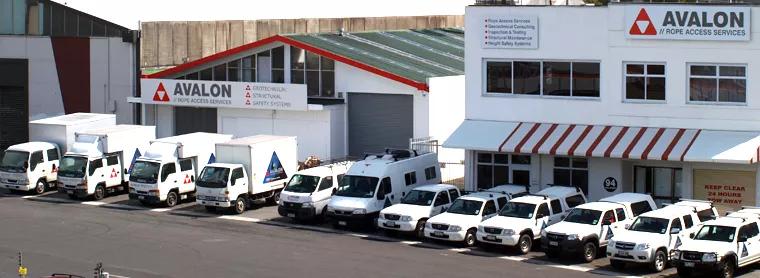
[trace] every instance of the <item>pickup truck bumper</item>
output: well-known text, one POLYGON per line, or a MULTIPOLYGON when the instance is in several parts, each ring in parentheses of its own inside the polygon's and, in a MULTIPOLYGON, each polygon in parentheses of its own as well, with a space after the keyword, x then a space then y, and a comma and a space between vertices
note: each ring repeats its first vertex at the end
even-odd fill
POLYGON ((374 227, 375 223, 375 219, 377 219, 379 215, 379 212, 376 212, 364 214, 337 214, 334 212, 326 211, 326 216, 330 222, 339 226, 362 225, 370 225, 374 227))
POLYGON ((34 187, 30 184, 20 184, 12 183, 14 184, 8 183, 0 183, 0 188, 5 188, 13 190, 19 190, 28 191, 33 189, 34 187))
POLYGON ((129 199, 132 200, 138 200, 142 202, 146 202, 152 204, 157 204, 162 202, 158 196, 151 196, 133 193, 129 193, 129 199))
POLYGON ((695 271, 717 271, 721 269, 721 262, 712 262, 690 261, 677 260, 673 261, 673 265, 678 268, 691 269, 695 271))
POLYGON ((499 245, 512 246, 516 246, 518 243, 520 235, 495 235, 487 233, 478 232, 476 235, 478 241, 489 244, 499 245))
POLYGON ((580 253, 582 250, 582 242, 579 240, 570 240, 566 239, 558 240, 551 240, 546 237, 541 237, 541 245, 544 250, 548 252, 565 253, 580 253))
POLYGON ((399 231, 406 232, 411 232, 416 230, 417 221, 408 221, 381 219, 377 219, 377 226, 380 228, 399 231))
POLYGON ((449 241, 460 242, 465 240, 465 236, 467 231, 462 230, 457 232, 451 231, 443 231, 434 229, 430 229, 426 228, 424 232, 424 236, 428 238, 439 240, 449 241))
POLYGON ((302 220, 314 219, 316 216, 316 210, 312 207, 308 208, 294 207, 285 207, 281 205, 278 208, 278 212, 280 216, 287 217, 302 220))
POLYGON ((619 250, 612 246, 608 245, 606 253, 609 258, 615 260, 636 263, 651 263, 653 260, 653 251, 652 249, 640 251, 632 250, 619 250))

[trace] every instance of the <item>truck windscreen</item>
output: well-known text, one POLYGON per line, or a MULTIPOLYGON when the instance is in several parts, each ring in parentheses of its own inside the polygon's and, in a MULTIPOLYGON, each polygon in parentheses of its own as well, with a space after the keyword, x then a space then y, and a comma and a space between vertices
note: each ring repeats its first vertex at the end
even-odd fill
POLYGON ((20 173, 25 172, 25 162, 27 162, 29 157, 29 153, 21 151, 6 151, 0 164, 0 170, 5 171, 12 172, 16 172, 20 173))
POLYGON ((296 174, 292 177, 287 186, 284 190, 289 192, 302 193, 310 193, 314 192, 316 188, 319 183, 320 177, 314 176, 296 174))
POLYGON ((141 161, 137 161, 134 165, 133 171, 130 176, 130 182, 149 183, 156 183, 157 181, 159 169, 159 163, 153 162, 141 161))
POLYGON ((374 196, 375 190, 378 185, 379 178, 373 177, 359 176, 345 175, 335 195, 337 196, 350 197, 367 198, 371 198, 374 196))
POLYGON ((227 186, 227 182, 229 178, 230 169, 221 167, 206 167, 202 172, 196 183, 197 187, 216 188, 224 188, 227 186))
POLYGON ((58 175, 64 177, 80 178, 84 177, 88 160, 84 157, 80 157, 64 156, 61 161, 60 164, 58 175))

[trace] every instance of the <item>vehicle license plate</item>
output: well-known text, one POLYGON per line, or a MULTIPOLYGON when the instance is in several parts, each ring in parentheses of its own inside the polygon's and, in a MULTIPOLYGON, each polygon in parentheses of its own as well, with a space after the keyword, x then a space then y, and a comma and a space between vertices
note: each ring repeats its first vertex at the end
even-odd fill
POLYGON ((443 232, 437 231, 432 233, 434 234, 433 235, 438 237, 442 237, 444 236, 443 232))
POLYGON ((491 235, 489 235, 484 238, 487 240, 492 241, 496 241, 496 237, 491 235))
POLYGON ((559 243, 555 241, 550 241, 549 244, 551 246, 559 246, 559 243))
POLYGON ((695 263, 693 262, 685 262, 684 265, 686 267, 694 267, 695 265, 695 263))
POLYGON ((295 216, 295 214, 293 213, 288 213, 287 216, 291 218, 294 218, 295 216))
POLYGON ((67 190, 67 192, 66 190, 67 194, 73 194, 74 193, 73 190, 67 190))
POLYGON ((626 251, 619 251, 616 253, 620 256, 629 256, 629 253, 626 251))
POLYGON ((387 221, 385 224, 385 226, 391 227, 395 227, 396 225, 397 224, 393 221, 387 221))
POLYGON ((143 196, 138 196, 138 199, 141 200, 145 199, 145 197, 143 196))
POLYGON ((342 226, 346 226, 348 224, 344 221, 338 221, 338 224, 342 226))

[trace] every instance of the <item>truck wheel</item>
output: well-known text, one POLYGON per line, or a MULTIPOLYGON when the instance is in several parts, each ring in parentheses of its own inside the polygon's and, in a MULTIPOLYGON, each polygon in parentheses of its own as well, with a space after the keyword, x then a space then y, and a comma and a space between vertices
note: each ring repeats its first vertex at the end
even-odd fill
POLYGON ((207 212, 214 213, 216 212, 216 207, 212 206, 205 206, 205 209, 207 212))
POLYGON ((586 242, 583 246, 583 258, 585 262, 592 262, 597 256, 597 252, 598 248, 594 242, 586 242))
POLYGON ((176 192, 172 191, 168 193, 166 200, 166 206, 169 207, 173 207, 177 205, 178 201, 178 196, 176 192))
POLYGON ((43 193, 46 191, 47 183, 42 179, 41 179, 37 181, 37 182, 34 189, 34 193, 38 195, 43 193))
POLYGON ((733 262, 729 259, 724 261, 721 266, 720 273, 720 277, 726 278, 730 278, 734 277, 734 266, 733 262))
POLYGON ((105 189, 103 185, 97 185, 93 196, 95 200, 100 200, 104 198, 105 196, 105 189))
POLYGON ((656 272, 660 272, 664 270, 666 268, 667 264, 667 257, 664 251, 662 250, 657 250, 655 253, 653 263, 652 261, 651 269, 656 272))
POLYGON ((236 214, 240 214, 244 213, 246 209, 246 206, 245 199, 241 196, 237 198, 233 207, 233 212, 236 214))
POLYGON ((533 239, 530 235, 526 233, 527 234, 522 234, 518 242, 518 249, 521 254, 526 254, 530 252, 532 248, 533 239))
POLYGON ((471 229, 466 232, 464 239, 464 243, 465 247, 471 247, 475 246, 476 242, 475 230, 471 229))
POLYGON ((277 191, 270 197, 266 199, 267 206, 268 205, 276 205, 279 203, 280 197, 280 191, 277 191))
POLYGON ((625 262, 617 260, 610 260, 610 265, 611 265, 613 269, 619 270, 623 270, 625 267, 625 262))
POLYGON ((421 219, 423 220, 419 220, 415 229, 415 233, 416 237, 420 238, 424 238, 424 230, 426 223, 427 220, 425 219, 421 219))

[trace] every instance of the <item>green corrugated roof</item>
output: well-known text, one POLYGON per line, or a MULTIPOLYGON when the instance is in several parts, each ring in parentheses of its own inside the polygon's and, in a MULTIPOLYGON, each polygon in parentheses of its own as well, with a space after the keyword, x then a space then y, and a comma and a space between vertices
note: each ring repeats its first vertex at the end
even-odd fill
POLYGON ((412 80, 424 83, 431 77, 451 76, 464 74, 464 33, 463 29, 447 28, 440 29, 401 30, 389 31, 377 31, 339 34, 333 33, 286 35, 285 37, 301 42, 368 65, 412 80))

